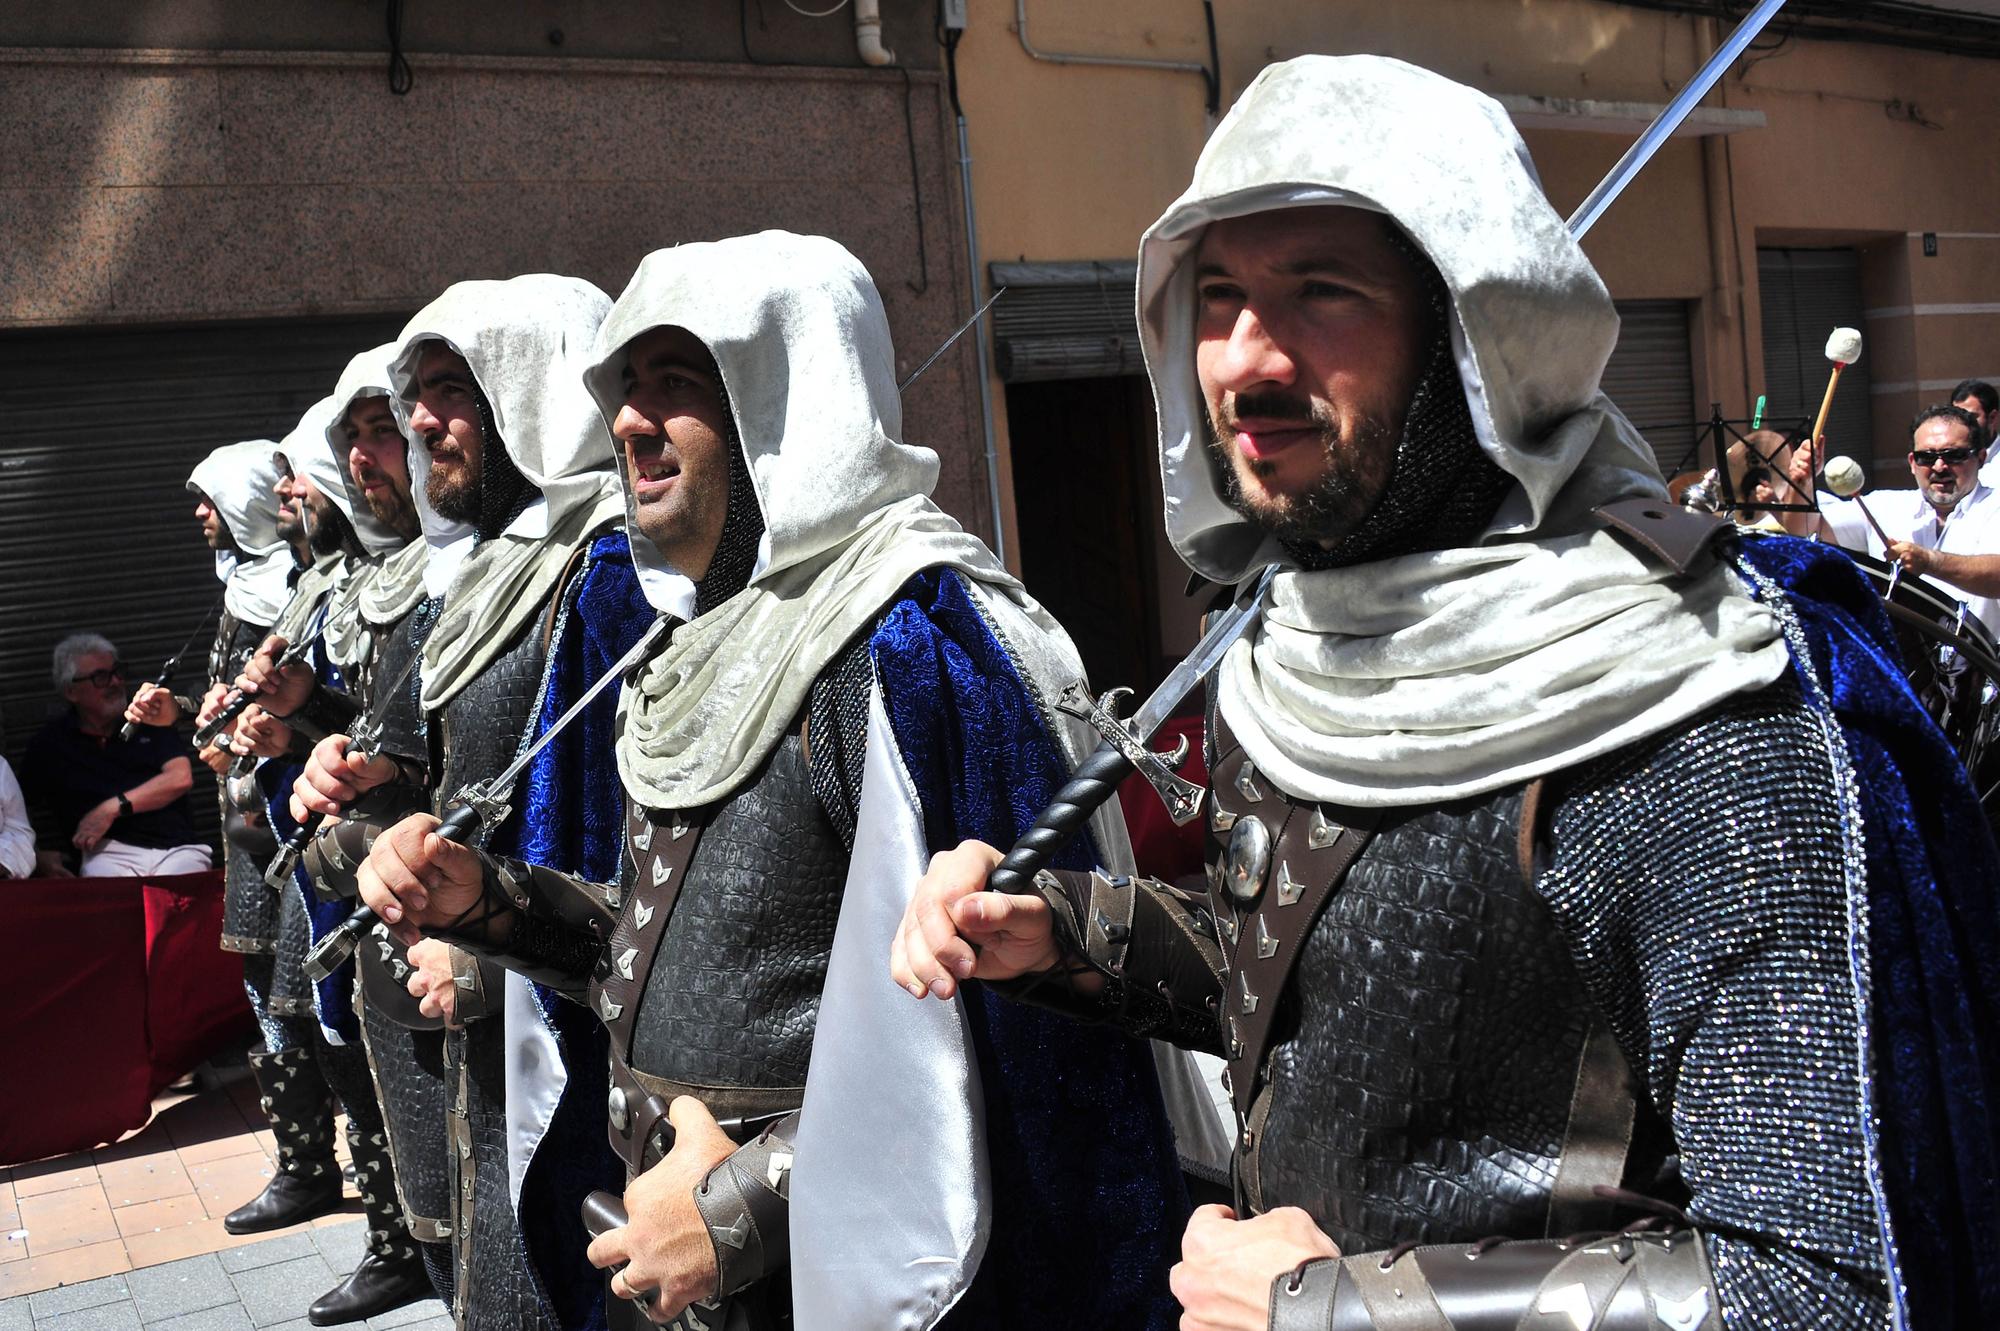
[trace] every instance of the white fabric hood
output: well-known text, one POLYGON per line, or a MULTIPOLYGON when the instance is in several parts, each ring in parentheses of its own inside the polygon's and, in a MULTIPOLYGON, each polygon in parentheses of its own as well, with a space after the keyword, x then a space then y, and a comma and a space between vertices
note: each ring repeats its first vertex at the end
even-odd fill
POLYGON ((1255 635, 1232 646, 1216 678, 1217 709, 1260 772, 1299 799, 1372 807, 1408 806, 1486 793, 1566 768, 1684 723, 1725 697, 1775 680, 1788 660, 1773 617, 1717 562, 1684 577, 1622 544, 1590 512, 1612 499, 1666 494, 1646 444, 1598 388, 1619 324, 1607 291, 1541 190, 1525 148, 1503 110, 1486 95, 1394 59, 1307 56, 1266 68, 1204 146, 1190 187, 1141 241, 1138 293, 1141 333, 1158 409, 1168 536, 1187 562, 1206 577, 1232 583, 1268 563, 1282 563, 1255 635), (1452 346, 1478 446, 1516 485, 1471 547, 1426 551, 1317 571, 1299 570, 1274 538, 1227 507, 1208 453, 1206 411, 1195 370, 1193 253, 1205 225, 1221 219, 1295 206, 1350 206, 1386 214, 1428 255, 1450 292, 1452 346))
MULTIPOLYGON (((505 280, 480 280, 455 283, 410 320, 403 331, 389 371, 400 421, 406 422, 418 396, 416 374, 423 342, 443 341, 465 359, 491 408, 494 425, 517 468, 541 490, 547 505, 546 529, 557 527, 578 510, 599 503, 615 487, 612 441, 577 376, 610 303, 603 292, 582 279, 546 274, 529 274, 505 280)), ((468 533, 466 526, 440 518, 424 495, 429 456, 420 441, 411 439, 412 486, 427 538, 434 547, 449 546, 468 533)))
POLYGON ((422 706, 439 709, 511 644, 527 620, 542 613, 575 549, 621 510, 611 437, 580 380, 580 370, 610 302, 600 290, 581 279, 533 273, 502 281, 464 281, 449 288, 406 325, 391 372, 403 420, 419 397, 416 376, 423 342, 441 340, 462 355, 491 407, 493 426, 516 466, 542 493, 498 535, 476 542, 461 524, 444 522, 425 494, 429 458, 420 440, 411 439, 412 484, 429 551, 425 575, 429 590, 446 601, 424 651, 422 706))
POLYGON ((1618 319, 1606 288, 1546 198, 1520 136, 1497 101, 1432 72, 1387 58, 1305 56, 1268 67, 1252 83, 1203 147, 1190 187, 1143 236, 1139 258, 1138 318, 1160 424, 1168 536, 1191 568, 1226 583, 1280 557, 1275 543, 1225 505, 1205 447, 1207 424, 1194 366, 1192 253, 1206 224, 1220 219, 1299 205, 1344 205, 1390 215, 1431 259, 1452 293, 1454 347, 1480 445, 1522 487, 1503 505, 1486 538, 1578 530, 1591 507, 1622 495, 1665 495, 1649 447, 1598 388, 1602 368, 1617 338, 1618 319))
MULTIPOLYGON (((859 260, 830 238, 771 232, 660 250, 646 256, 600 328, 585 382, 607 428, 621 407, 625 348, 633 339, 663 324, 686 328, 707 346, 719 367, 766 527, 753 585, 826 552, 851 537, 864 520, 898 499, 928 495, 937 480, 939 461, 930 449, 901 442, 901 402, 887 317, 874 283, 859 260)), ((634 557, 649 599, 657 608, 681 613, 691 601, 689 581, 661 561, 652 544, 632 529, 634 557)), ((632 500, 620 470, 630 524, 632 500)))
POLYGON ((269 626, 288 600, 288 580, 294 564, 290 548, 278 533, 275 487, 280 475, 272 456, 279 446, 272 441, 259 439, 218 447, 193 469, 187 483, 188 490, 208 496, 237 546, 236 552, 217 552, 217 576, 226 584, 225 607, 241 621, 269 626))
POLYGON ((345 468, 329 453, 323 443, 330 423, 336 416, 335 399, 330 396, 321 399, 308 408, 299 422, 277 445, 275 451, 289 462, 295 475, 305 478, 330 499, 352 525, 355 518, 354 501, 345 478, 345 468))
POLYGON ((405 408, 393 389, 392 363, 399 350, 399 343, 385 343, 354 356, 345 368, 330 399, 330 409, 324 425, 324 442, 339 473, 344 499, 336 500, 353 524, 363 549, 371 555, 386 555, 402 549, 407 541, 373 515, 361 490, 354 483, 348 461, 349 449, 341 421, 356 400, 372 397, 388 398, 407 441, 409 433, 405 408))

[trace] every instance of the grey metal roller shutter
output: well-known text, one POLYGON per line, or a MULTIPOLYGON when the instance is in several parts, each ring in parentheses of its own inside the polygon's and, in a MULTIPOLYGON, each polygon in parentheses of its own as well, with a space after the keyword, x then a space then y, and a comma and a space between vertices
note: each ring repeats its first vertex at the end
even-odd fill
POLYGON ((1620 336, 1603 374, 1602 389, 1646 438, 1664 477, 1692 468, 1697 435, 1688 306, 1679 300, 1634 300, 1615 303, 1621 319, 1620 336))
MULTIPOLYGON (((5 750, 13 762, 55 707, 48 671, 53 644, 70 631, 97 631, 115 641, 134 680, 150 678, 191 633, 218 593, 212 556, 200 539, 184 480, 197 462, 219 443, 286 434, 309 403, 331 391, 345 362, 357 352, 395 337, 403 319, 379 316, 360 319, 261 322, 171 329, 105 329, 21 332, 0 335, 0 626, 0 707, 4 707, 5 750)), ((189 683, 204 669, 206 632, 178 678, 189 683)), ((212 828, 213 801, 195 800, 196 815, 212 828)))
MULTIPOLYGON (((1819 410, 1832 367, 1823 354, 1829 334, 1837 327, 1865 328, 1858 255, 1852 250, 1759 249, 1758 256, 1766 417, 1811 422, 1819 410)), ((1869 363, 1865 355, 1861 361, 1843 372, 1826 429, 1832 452, 1867 461, 1874 457, 1869 363)))
POLYGON ((994 289, 1009 288, 992 310, 996 368, 1004 383, 1144 374, 1135 313, 1136 263, 1128 260, 1061 263, 993 263, 988 267, 994 289))

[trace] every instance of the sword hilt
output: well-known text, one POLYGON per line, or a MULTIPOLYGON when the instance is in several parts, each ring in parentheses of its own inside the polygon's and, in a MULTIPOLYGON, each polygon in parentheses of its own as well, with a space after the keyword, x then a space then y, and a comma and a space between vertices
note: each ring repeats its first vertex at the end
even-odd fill
MULTIPOLYGON (((363 905, 313 947, 306 958, 306 970, 316 983, 323 980, 353 953, 362 935, 377 922, 378 917, 373 909, 363 905)), ((476 831, 482 819, 481 810, 473 804, 465 803, 451 809, 435 831, 447 839, 466 845, 471 834, 476 831)))
POLYGON ((256 694, 234 689, 216 716, 196 729, 193 738, 194 746, 197 751, 209 747, 232 722, 256 700, 256 694))
MULTIPOLYGON (((298 863, 314 837, 324 825, 328 815, 315 809, 302 821, 271 861, 265 875, 265 882, 275 890, 289 882, 298 863)), ((347 756, 374 757, 376 737, 365 722, 350 737, 344 751, 347 756)))
POLYGON ((377 916, 370 908, 362 907, 340 923, 309 950, 304 961, 304 970, 314 984, 322 983, 354 954, 364 933, 376 923, 377 916))
POLYGON ((306 848, 325 821, 326 815, 313 810, 280 848, 267 867, 264 882, 274 890, 280 890, 292 880, 293 874, 306 848))
POLYGON ((1034 822, 987 877, 987 889, 1015 895, 1031 893, 1033 877, 1083 829, 1095 812, 1114 796, 1119 784, 1133 769, 1132 763, 1114 746, 1106 742, 1083 761, 1034 822))
MULTIPOLYGON (((166 689, 171 682, 174 661, 170 659, 152 682, 155 688, 166 689)), ((127 719, 121 726, 119 736, 122 742, 128 742, 134 737, 139 723, 127 719)))

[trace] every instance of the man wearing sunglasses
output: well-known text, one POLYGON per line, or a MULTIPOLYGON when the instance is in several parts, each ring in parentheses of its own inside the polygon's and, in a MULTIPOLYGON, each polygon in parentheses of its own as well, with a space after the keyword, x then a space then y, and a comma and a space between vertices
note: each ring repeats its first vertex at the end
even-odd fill
POLYGON ((70 706, 39 733, 28 749, 23 775, 31 794, 50 807, 56 822, 36 856, 39 873, 66 874, 64 841, 80 853, 83 877, 204 872, 210 867, 210 850, 197 842, 186 798, 192 783, 191 765, 172 727, 143 725, 128 742, 118 736, 126 705, 125 678, 112 642, 88 633, 67 636, 54 649, 52 682, 70 706))
POLYGON ((1854 501, 1838 499, 1821 490, 1818 503, 1835 539, 1848 549, 1864 549, 1944 586, 1993 632, 2000 633, 2000 492, 1980 481, 1984 436, 1977 416, 1957 405, 1926 407, 1916 418, 1908 459, 1916 490, 1879 490, 1866 497, 1867 510, 1891 537, 1886 548, 1854 501))

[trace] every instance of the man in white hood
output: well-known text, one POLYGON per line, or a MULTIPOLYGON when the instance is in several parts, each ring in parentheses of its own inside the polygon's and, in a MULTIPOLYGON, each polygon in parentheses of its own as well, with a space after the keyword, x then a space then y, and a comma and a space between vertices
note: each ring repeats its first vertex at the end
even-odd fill
MULTIPOLYGON (((277 1144, 279 1167, 262 1193, 223 1219, 231 1233, 254 1233, 311 1219, 340 1205, 343 1177, 334 1156, 333 1099, 305 1038, 275 1007, 279 900, 263 883, 263 869, 276 847, 255 774, 255 759, 232 752, 227 734, 202 756, 222 773, 223 829, 227 859, 222 948, 244 954, 245 982, 264 1043, 248 1057, 277 1144)), ((195 468, 187 485, 198 497, 196 512, 225 582, 223 614, 209 655, 210 685, 196 718, 204 722, 216 714, 237 676, 289 604, 296 560, 281 528, 278 489, 283 473, 279 443, 255 439, 217 449, 195 468)), ((183 713, 182 699, 148 684, 134 698, 127 717, 151 724, 173 724, 183 713)))
MULTIPOLYGON (((1618 324, 1605 288, 1548 202, 1504 110, 1483 95, 1392 59, 1303 57, 1264 70, 1208 142, 1190 188, 1147 233, 1140 252, 1139 314, 1158 407, 1169 538, 1196 572, 1239 588, 1276 563, 1261 622, 1226 655, 1210 692, 1210 887, 1204 900, 1156 883, 1054 868, 1018 897, 980 892, 1000 851, 974 844, 939 858, 908 915, 890 967, 912 994, 951 995, 963 980, 1041 980, 1037 1000, 1225 1056, 1238 1130, 1236 1205, 1197 1211, 1172 1280, 1189 1328, 1539 1326, 1612 1329, 1886 1325, 1899 1286, 1897 1227, 1928 1237, 1927 1198, 1895 1195, 1913 1138, 1878 1134, 1871 1050, 1891 1044, 1869 1017, 1868 890, 1860 811, 1885 788, 1849 746, 1876 743, 1839 712, 1805 651, 1805 614, 1754 565, 1719 558, 1710 524, 1674 517, 1641 439, 1597 388, 1618 324), (1561 1241, 1632 1222, 1614 1242, 1561 1241)), ((1917 845, 1912 863, 1942 878, 1951 866, 1917 845)), ((1778 536, 1766 548, 1790 559, 1815 548, 1778 536)))
MULTIPOLYGON (((350 467, 349 419, 359 413, 384 415, 392 344, 354 357, 335 394, 312 405, 281 445, 307 509, 313 564, 295 583, 293 601, 236 684, 259 698, 238 720, 231 746, 268 759, 257 771, 271 825, 282 839, 297 830, 286 806, 292 786, 314 742, 351 726, 355 707, 368 705, 379 623, 368 618, 363 606, 380 604, 383 580, 413 582, 421 600, 421 560, 397 559, 412 541, 377 518, 350 467), (289 645, 316 638, 305 659, 278 677, 277 660, 289 645)), ((404 1215, 377 1086, 407 1086, 409 1071, 393 1067, 379 1078, 371 1070, 354 1003, 354 968, 347 964, 316 984, 304 968, 309 948, 349 913, 342 901, 322 899, 304 870, 295 868, 286 881, 270 883, 279 897, 271 1016, 312 1054, 313 1068, 288 1079, 287 1098, 322 1078, 346 1110, 349 1151, 368 1231, 363 1258, 340 1283, 310 1304, 306 1318, 316 1326, 361 1321, 436 1295, 404 1215)), ((393 751, 411 751, 414 727, 402 719, 390 740, 393 751)), ((273 1099, 273 1116, 281 1135, 297 1100, 273 1099)), ((394 515, 400 506, 392 492, 384 506, 394 515)), ((388 416, 397 451, 405 443, 388 416)), ((392 1040, 384 1039, 385 1057, 396 1050, 392 1040)))
MULTIPOLYGON (((461 791, 495 777, 587 681, 587 662, 629 646, 650 619, 630 564, 610 440, 578 372, 610 301, 587 282, 547 274, 455 284, 413 318, 401 337, 387 376, 412 431, 411 487, 428 552, 422 572, 427 593, 398 631, 403 646, 421 652, 416 676, 404 684, 414 702, 416 751, 351 756, 344 732, 319 743, 294 788, 292 814, 340 814, 348 820, 321 835, 306 858, 307 871, 332 890, 352 895, 354 873, 375 833, 416 809, 442 811, 461 791)), ((601 1133, 583 1133, 562 1098, 602 1112, 604 1052, 592 1024, 465 953, 431 940, 405 952, 383 933, 365 940, 362 982, 368 1031, 411 1231, 421 1240, 450 1243, 449 1260, 432 1273, 461 1327, 579 1328, 598 1318, 603 1286, 582 1257, 580 1196, 617 1172, 601 1133), (421 1014, 398 989, 413 967, 440 980, 450 1008, 421 1014), (517 1074, 531 1063, 552 1086, 545 1101, 517 1094, 517 1074)), ((475 839, 567 870, 603 871, 616 862, 615 826, 599 839, 574 809, 615 780, 608 744, 567 749, 562 770, 521 781, 512 813, 475 839)), ((373 687, 393 684, 386 649, 373 687)), ((412 736, 407 719, 387 731, 412 736)))
MULTIPOLYGON (((886 316, 874 284, 852 255, 825 238, 770 233, 660 251, 646 258, 600 330, 587 384, 624 450, 628 529, 648 601, 671 622, 672 638, 627 680, 616 738, 624 847, 615 880, 592 883, 452 845, 416 818, 377 841, 361 881, 383 918, 437 930, 586 1000, 612 1033, 608 1138, 627 1162, 629 1221, 596 1239, 590 1255, 653 1321, 693 1328, 1170 1327, 1164 1263, 1186 1207, 1147 1044, 983 999, 914 1014, 880 980, 877 959, 929 854, 970 835, 1014 836, 1075 760, 1073 724, 1043 702, 1081 673, 1070 641, 983 546, 929 501, 938 457, 905 441, 886 316), (913 1133, 901 1119, 913 1101, 939 1111, 913 1133)), ((1093 830, 1094 856, 1125 856, 1121 826, 1108 817, 1093 830)))

